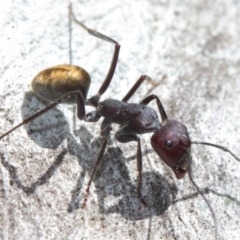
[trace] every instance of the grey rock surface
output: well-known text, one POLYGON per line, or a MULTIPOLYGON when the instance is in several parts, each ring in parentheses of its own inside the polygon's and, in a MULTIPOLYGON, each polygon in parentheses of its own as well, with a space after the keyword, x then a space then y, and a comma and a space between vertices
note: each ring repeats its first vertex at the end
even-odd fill
MULTIPOLYGON (((206 204, 187 177, 179 181, 153 151, 150 144, 150 134, 141 135, 143 154, 143 184, 142 193, 149 206, 144 208, 138 200, 136 192, 136 143, 120 144, 114 138, 114 130, 100 170, 94 179, 86 209, 81 208, 87 182, 101 144, 99 135, 100 123, 90 124, 75 120, 71 105, 61 105, 30 124, 15 131, 0 142, 0 239, 7 239, 182 239, 214 239, 214 224, 212 216, 206 204)), ((73 1, 75 15, 88 26, 113 38, 121 44, 121 49, 118 66, 111 85, 103 97, 121 99, 142 73, 149 75, 157 85, 153 88, 149 83, 144 84, 132 98, 132 102, 138 102, 146 96, 154 93, 160 97, 170 118, 176 119, 187 125, 191 139, 207 141, 226 146, 239 156, 240 133, 240 27, 240 1, 169 1, 165 0, 103 1, 73 1)), ((31 92, 29 84, 36 74, 47 67, 70 62, 69 57, 68 1, 7 1, 1 8, 0 23, 0 62, 0 135, 44 106, 31 92)), ((192 146, 194 179, 202 190, 214 209, 217 220, 219 239, 240 239, 240 203, 240 163, 224 151, 202 146, 192 146)), ((96 93, 106 74, 113 52, 113 45, 91 37, 77 25, 73 24, 72 62, 87 69, 93 78, 89 96, 96 93)), ((157 111, 155 103, 150 105, 157 111)))

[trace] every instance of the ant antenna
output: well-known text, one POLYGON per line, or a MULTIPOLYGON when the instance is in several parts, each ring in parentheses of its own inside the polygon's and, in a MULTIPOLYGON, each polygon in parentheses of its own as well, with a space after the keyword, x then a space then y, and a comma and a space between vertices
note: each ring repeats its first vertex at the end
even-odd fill
POLYGON ((219 145, 211 143, 205 142, 192 141, 191 143, 194 144, 205 145, 221 149, 222 150, 229 153, 232 156, 238 161, 240 161, 240 158, 239 158, 233 153, 228 149, 226 147, 219 145))
MULTIPOLYGON (((188 175, 191 182, 197 190, 201 195, 204 200, 208 206, 213 218, 215 227, 215 237, 217 240, 218 233, 218 229, 217 220, 213 209, 210 203, 202 192, 199 187, 195 182, 193 179, 192 168, 192 159, 190 153, 186 153, 188 154, 187 160, 188 158, 188 175)), ((194 144, 205 145, 217 148, 229 153, 232 156, 238 161, 240 161, 240 159, 232 152, 227 148, 223 146, 207 142, 205 142, 191 141, 191 144, 194 144)))
POLYGON ((217 219, 213 209, 210 203, 198 186, 193 179, 192 168, 192 158, 190 153, 188 152, 187 151, 188 171, 188 175, 190 180, 193 185, 197 190, 200 194, 208 206, 209 209, 212 215, 214 221, 215 231, 215 238, 217 239, 218 234, 218 230, 217 219))

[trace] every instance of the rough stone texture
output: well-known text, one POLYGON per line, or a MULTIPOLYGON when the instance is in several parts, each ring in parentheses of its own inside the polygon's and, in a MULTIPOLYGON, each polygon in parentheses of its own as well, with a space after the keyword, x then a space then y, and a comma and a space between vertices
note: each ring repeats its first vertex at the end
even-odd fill
MULTIPOLYGON (((136 144, 119 144, 114 139, 114 133, 106 152, 101 169, 95 177, 86 209, 80 208, 89 176, 101 144, 99 133, 100 124, 87 124, 78 120, 74 128, 74 120, 71 106, 60 106, 27 126, 22 127, 0 141, 1 170, 0 175, 0 239, 187 239, 214 239, 214 224, 212 216, 206 204, 187 177, 178 182, 174 175, 159 159, 151 148, 148 134, 141 136, 143 152, 143 195, 150 206, 143 208, 136 195, 136 144)), ((122 45, 118 66, 112 83, 103 98, 112 97, 120 100, 141 74, 148 74, 158 85, 154 88, 146 82, 132 98, 132 102, 138 102, 148 94, 156 94, 161 98, 169 117, 177 119, 186 124, 192 139, 207 141, 224 145, 239 155, 240 129, 240 5, 239 1, 210 0, 188 1, 147 0, 129 1, 115 0, 116 1, 77 1, 73 3, 75 13, 86 25, 116 39, 122 45)), ((69 62, 68 37, 68 1, 26 1, 5 1, 1 7, 0 24, 1 29, 0 86, 0 133, 4 132, 38 110, 45 106, 30 93, 29 82, 41 70, 50 66, 69 62)), ((240 239, 240 195, 239 191, 240 177, 240 163, 227 153, 210 147, 192 146, 194 178, 199 186, 205 193, 214 210, 218 223, 219 239, 240 239)), ((91 37, 78 26, 73 23, 73 63, 81 66, 88 70, 93 78, 89 96, 95 94, 107 71, 114 47, 110 44, 91 37)), ((153 102, 152 107, 157 108, 153 102)))

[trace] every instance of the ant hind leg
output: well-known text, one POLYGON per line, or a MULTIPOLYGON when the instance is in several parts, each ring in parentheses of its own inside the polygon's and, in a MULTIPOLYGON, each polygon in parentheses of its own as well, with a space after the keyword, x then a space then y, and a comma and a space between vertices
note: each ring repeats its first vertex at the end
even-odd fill
POLYGON ((70 16, 76 24, 80 25, 83 28, 90 34, 105 41, 112 43, 116 46, 115 47, 111 63, 107 74, 104 81, 103 82, 98 91, 98 93, 89 99, 88 98, 86 104, 91 105, 96 107, 101 95, 106 91, 110 84, 115 71, 118 60, 118 58, 120 50, 120 45, 118 42, 111 38, 101 33, 87 27, 81 22, 78 20, 77 19, 73 12, 71 2, 69 5, 69 14, 70 16))

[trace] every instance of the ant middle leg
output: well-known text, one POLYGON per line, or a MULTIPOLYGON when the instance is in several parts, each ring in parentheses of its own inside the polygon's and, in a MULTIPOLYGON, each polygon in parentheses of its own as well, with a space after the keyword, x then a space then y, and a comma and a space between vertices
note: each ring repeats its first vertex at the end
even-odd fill
POLYGON ((142 177, 142 157, 141 142, 140 138, 135 134, 128 133, 127 129, 128 129, 127 127, 123 127, 119 130, 118 130, 115 136, 118 141, 122 143, 128 143, 126 142, 136 141, 137 143, 137 166, 138 176, 137 193, 139 198, 145 207, 147 204, 143 198, 141 193, 142 177))
POLYGON ((128 92, 124 97, 122 100, 122 102, 128 102, 128 101, 133 95, 141 85, 145 79, 146 81, 151 83, 152 82, 151 78, 146 75, 141 75, 140 77, 128 92))

